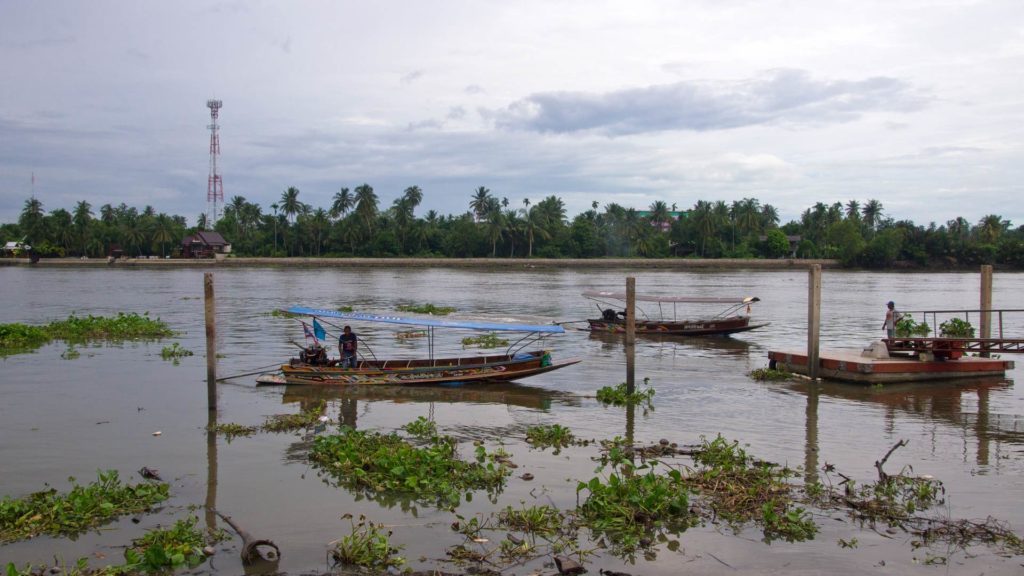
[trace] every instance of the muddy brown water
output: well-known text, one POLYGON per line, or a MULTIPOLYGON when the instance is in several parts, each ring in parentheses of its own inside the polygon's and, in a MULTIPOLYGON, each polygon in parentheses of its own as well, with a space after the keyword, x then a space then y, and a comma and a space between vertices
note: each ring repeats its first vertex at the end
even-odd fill
MULTIPOLYGON (((626 380, 622 340, 573 331, 546 340, 557 357, 581 357, 581 364, 514 384, 458 388, 314 390, 291 387, 257 387, 251 375, 220 385, 218 420, 259 425, 267 415, 291 412, 325 397, 331 417, 367 430, 392 431, 422 415, 464 442, 462 454, 471 454, 473 439, 510 451, 519 467, 493 503, 481 492, 457 511, 466 517, 524 503, 575 507, 577 481, 594 477, 593 448, 572 448, 557 455, 525 445, 525 428, 538 424, 562 424, 582 438, 607 439, 632 433, 639 444, 666 439, 686 445, 720 433, 762 459, 817 470, 827 463, 862 482, 877 478, 873 463, 901 438, 911 442, 889 458, 889 472, 908 466, 945 482, 948 502, 936 514, 976 519, 993 516, 1024 533, 1024 396, 1013 384, 1020 367, 999 380, 871 388, 843 384, 759 383, 745 374, 766 364, 769 349, 800 349, 806 340, 807 271, 710 270, 706 271, 633 271, 639 292, 760 296, 752 314, 769 327, 727 339, 637 339, 636 378, 656 388, 655 411, 628 419, 624 409, 604 408, 591 397, 598 388, 626 380)), ((368 500, 325 482, 305 460, 310 440, 298 434, 265 434, 208 443, 201 270, 71 269, 2 268, 0 278, 7 299, 0 322, 44 323, 73 313, 103 315, 135 311, 161 317, 181 334, 171 340, 78 346, 79 358, 61 358, 68 345, 59 342, 0 361, 0 494, 17 497, 50 486, 66 490, 71 476, 88 483, 99 469, 114 469, 136 482, 142 465, 157 469, 171 483, 172 499, 157 512, 124 519, 73 539, 43 537, 0 546, 0 561, 41 563, 87 556, 95 563, 121 561, 124 546, 144 531, 187 515, 189 507, 213 503, 256 537, 274 539, 284 555, 277 569, 293 573, 327 570, 329 543, 350 532, 346 512, 389 525, 413 569, 432 568, 461 537, 450 530, 453 514, 388 498, 368 500), (196 353, 176 365, 159 357, 161 348, 175 341, 196 353)), ((250 371, 291 357, 303 332, 295 320, 270 316, 270 310, 294 305, 385 312, 400 304, 425 303, 456 307, 458 318, 541 323, 582 319, 597 312, 579 293, 586 289, 624 290, 626 272, 611 270, 469 270, 442 268, 287 269, 247 268, 215 271, 221 376, 250 371)), ((885 573, 1020 574, 1023 558, 1003 558, 986 548, 914 550, 909 535, 857 529, 839 511, 814 515, 821 531, 812 542, 764 544, 756 527, 735 534, 721 526, 695 527, 681 534, 678 552, 659 545, 654 560, 637 559, 635 565, 610 556, 593 556, 587 566, 642 574, 885 573), (928 554, 949 557, 946 567, 924 566, 928 554), (856 549, 841 548, 838 540, 858 539, 856 549)), ((885 301, 895 300, 899 309, 976 309, 979 301, 979 273, 923 274, 828 271, 823 274, 822 348, 858 348, 881 336, 885 301)), ((357 333, 377 355, 425 355, 425 340, 395 338, 393 325, 355 325, 357 333)), ((1024 274, 996 273, 993 303, 995 308, 1021 308, 1024 274)), ((218 552, 199 572, 241 574, 237 538, 218 546, 218 552)), ((465 332, 438 335, 438 348, 455 352, 465 332)), ((1007 335, 1024 336, 1024 315, 1003 319, 1007 335)), ((537 562, 509 569, 508 573, 554 572, 537 562)))

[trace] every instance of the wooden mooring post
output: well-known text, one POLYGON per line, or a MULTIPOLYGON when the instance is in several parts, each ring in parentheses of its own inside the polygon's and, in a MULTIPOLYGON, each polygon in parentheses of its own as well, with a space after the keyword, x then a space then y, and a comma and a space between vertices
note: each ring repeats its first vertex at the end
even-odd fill
POLYGON ((808 323, 807 358, 808 376, 813 380, 818 379, 819 361, 819 346, 821 295, 821 264, 814 264, 809 267, 808 300, 808 323))
MULTIPOLYGON (((981 265, 981 271, 980 294, 980 323, 979 338, 991 338, 991 311, 992 307, 993 269, 992 265, 981 265)), ((982 352, 981 357, 989 357, 989 352, 982 352)))
POLYGON ((627 277, 626 282, 626 305, 625 328, 625 348, 627 364, 627 391, 630 395, 635 392, 635 381, 634 377, 635 363, 635 277, 627 277))
POLYGON ((216 333, 214 287, 213 273, 207 271, 204 275, 205 328, 206 337, 207 381, 208 403, 208 410, 213 411, 217 410, 216 383, 216 333))

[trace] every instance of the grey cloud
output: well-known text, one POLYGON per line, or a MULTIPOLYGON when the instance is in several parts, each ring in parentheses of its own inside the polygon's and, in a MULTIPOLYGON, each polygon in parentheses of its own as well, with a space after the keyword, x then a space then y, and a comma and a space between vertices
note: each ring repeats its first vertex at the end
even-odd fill
POLYGON ((461 119, 465 117, 467 113, 464 107, 460 106, 455 106, 450 108, 446 118, 451 119, 461 119))
POLYGON ((410 84, 414 82, 423 76, 423 71, 418 70, 405 74, 400 80, 401 84, 405 85, 410 84))
POLYGON ((622 135, 675 130, 709 131, 780 122, 805 123, 851 121, 869 110, 910 111, 922 108, 927 102, 906 82, 897 78, 875 77, 856 81, 815 79, 803 70, 782 69, 770 71, 749 80, 729 82, 693 81, 604 93, 560 92, 538 93, 513 103, 503 110, 493 111, 490 115, 501 128, 541 132, 566 133, 588 131, 611 135, 622 135))
POLYGON ((480 94, 484 93, 486 91, 482 87, 476 84, 467 85, 464 89, 464 93, 471 95, 480 94))

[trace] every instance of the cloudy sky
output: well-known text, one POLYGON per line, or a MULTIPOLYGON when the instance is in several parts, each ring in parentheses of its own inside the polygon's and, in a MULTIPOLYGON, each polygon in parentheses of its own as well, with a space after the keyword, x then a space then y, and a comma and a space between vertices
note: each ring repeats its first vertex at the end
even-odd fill
POLYGON ((657 199, 686 209, 699 199, 731 201, 751 196, 775 205, 786 222, 816 202, 880 199, 888 216, 928 224, 962 216, 973 222, 992 212, 1024 225, 1024 4, 1021 0, 689 1, 257 1, 57 1, 0 0, 0 222, 14 222, 33 190, 47 211, 87 200, 94 206, 124 203, 194 218, 205 211, 209 163, 208 98, 221 99, 221 170, 226 200, 238 194, 268 210, 286 187, 295 186, 306 203, 327 208, 338 189, 370 183, 386 208, 409 185, 425 191, 421 212, 464 213, 474 189, 483 186, 517 206, 554 194, 564 199, 571 217, 596 202, 644 209, 657 199))

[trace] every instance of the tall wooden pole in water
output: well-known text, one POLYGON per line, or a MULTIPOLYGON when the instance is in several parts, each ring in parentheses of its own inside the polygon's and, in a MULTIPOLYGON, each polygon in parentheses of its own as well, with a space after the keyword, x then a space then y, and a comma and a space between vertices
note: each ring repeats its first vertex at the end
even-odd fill
POLYGON ((217 409, 216 387, 216 341, 215 308, 213 273, 207 271, 204 275, 205 326, 206 336, 207 376, 208 408, 211 412, 217 409))
MULTIPOLYGON (((980 331, 979 336, 982 338, 991 338, 991 312, 987 312, 992 309, 993 266, 984 264, 981 269, 980 304, 981 313, 980 324, 980 331)), ((983 352, 982 357, 989 357, 988 352, 983 352)))
POLYGON ((819 363, 820 302, 821 296, 821 264, 812 264, 809 271, 808 316, 808 333, 807 348, 808 376, 815 381, 818 377, 819 363))
POLYGON ((632 394, 635 390, 635 277, 627 277, 626 282, 626 306, 625 329, 625 346, 627 370, 627 393, 632 394))
POLYGON ((625 335, 625 342, 627 346, 632 346, 635 342, 635 277, 627 277, 626 282, 626 302, 625 335))

